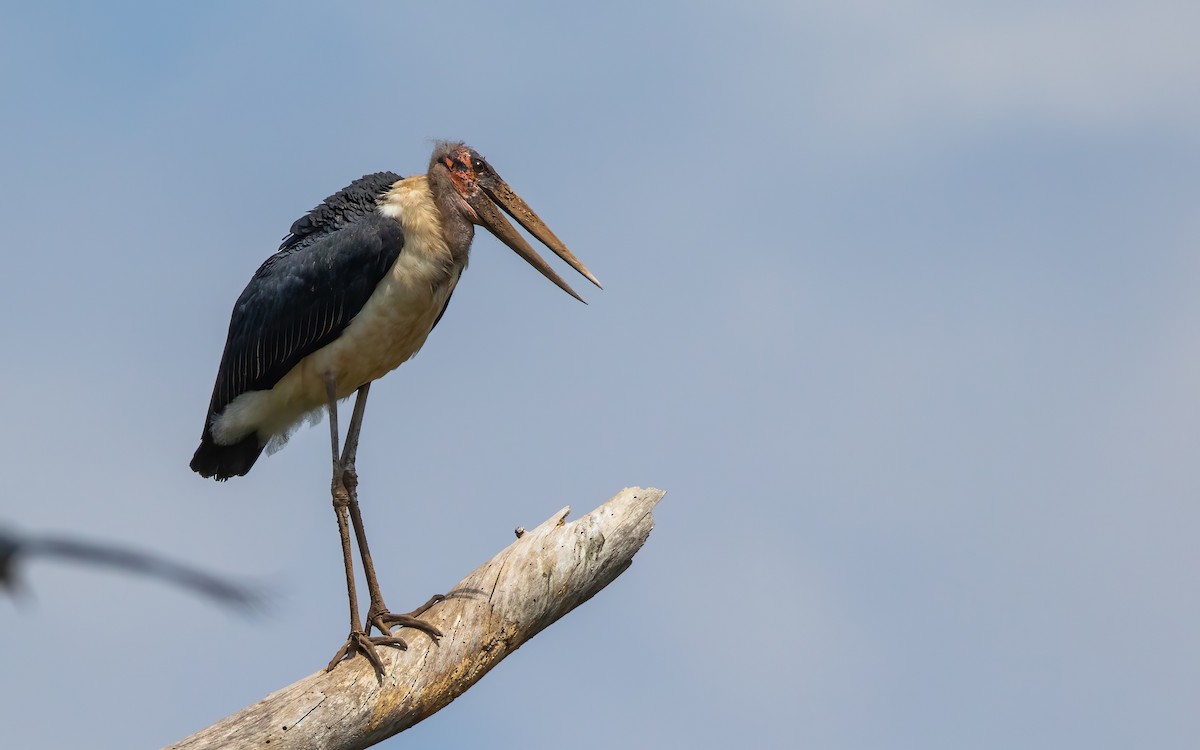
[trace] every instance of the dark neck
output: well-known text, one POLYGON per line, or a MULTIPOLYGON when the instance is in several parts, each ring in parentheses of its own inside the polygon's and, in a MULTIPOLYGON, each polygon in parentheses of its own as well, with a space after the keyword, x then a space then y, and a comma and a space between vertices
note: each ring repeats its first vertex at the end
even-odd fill
POLYGON ((442 229, 445 242, 451 253, 456 265, 464 266, 467 264, 469 248, 474 235, 474 225, 463 211, 464 206, 445 170, 432 169, 428 176, 433 197, 442 220, 442 229))

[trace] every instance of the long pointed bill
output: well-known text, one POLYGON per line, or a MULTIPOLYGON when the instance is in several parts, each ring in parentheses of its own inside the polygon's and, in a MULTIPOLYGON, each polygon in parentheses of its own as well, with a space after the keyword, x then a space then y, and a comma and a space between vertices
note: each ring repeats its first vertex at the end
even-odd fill
POLYGON ((481 192, 470 202, 483 226, 546 277, 564 291, 581 302, 586 303, 549 265, 529 244, 505 218, 485 194, 481 192))
POLYGON ((523 199, 518 196, 493 170, 480 184, 496 204, 500 206, 504 211, 572 267, 599 288, 603 287, 586 267, 545 224, 523 199))
POLYGON ((478 176, 480 185, 493 202, 529 232, 598 288, 602 288, 601 284, 587 268, 546 225, 525 201, 517 195, 485 160, 478 176))

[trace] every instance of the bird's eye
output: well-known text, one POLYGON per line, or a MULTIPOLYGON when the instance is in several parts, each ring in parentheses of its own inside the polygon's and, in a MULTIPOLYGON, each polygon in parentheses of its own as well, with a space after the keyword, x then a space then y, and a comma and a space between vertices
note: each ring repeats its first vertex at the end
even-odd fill
POLYGON ((482 171, 484 168, 484 163, 482 159, 478 158, 474 158, 472 161, 472 167, 476 170, 482 171))

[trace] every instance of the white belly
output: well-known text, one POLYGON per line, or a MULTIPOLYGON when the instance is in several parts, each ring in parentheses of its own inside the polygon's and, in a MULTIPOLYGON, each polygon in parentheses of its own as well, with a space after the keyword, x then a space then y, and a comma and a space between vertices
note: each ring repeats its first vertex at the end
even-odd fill
POLYGON ((292 430, 307 417, 318 422, 327 402, 325 380, 327 373, 335 378, 337 399, 344 399, 364 384, 378 379, 418 353, 461 275, 461 267, 450 270, 416 238, 409 238, 403 251, 360 312, 336 340, 303 359, 269 391, 250 391, 235 398, 213 422, 213 438, 219 444, 231 444, 256 431, 271 452, 283 446, 292 430))

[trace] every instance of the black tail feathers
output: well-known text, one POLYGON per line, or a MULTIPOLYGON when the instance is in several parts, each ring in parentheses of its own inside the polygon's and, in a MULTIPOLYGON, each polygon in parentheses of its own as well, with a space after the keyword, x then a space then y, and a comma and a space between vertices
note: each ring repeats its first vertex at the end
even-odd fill
POLYGON ((230 445, 219 445, 214 442, 207 429, 190 463, 190 468, 205 478, 214 478, 220 482, 235 476, 243 476, 248 473, 266 446, 259 442, 257 434, 253 432, 237 443, 230 445))

